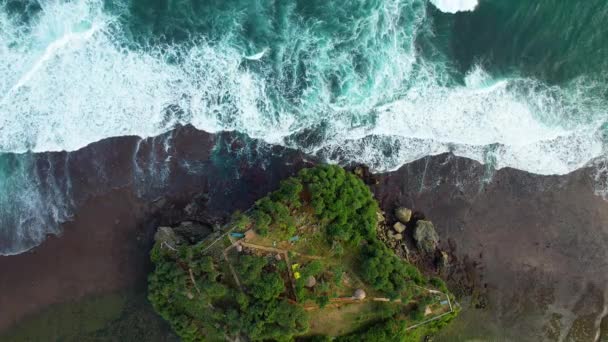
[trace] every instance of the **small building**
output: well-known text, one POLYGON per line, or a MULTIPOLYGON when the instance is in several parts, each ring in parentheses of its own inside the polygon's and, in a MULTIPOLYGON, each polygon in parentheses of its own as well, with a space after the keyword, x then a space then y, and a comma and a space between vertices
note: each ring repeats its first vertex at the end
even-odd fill
POLYGON ((360 300, 362 300, 366 298, 366 294, 364 290, 362 289, 358 289, 354 292, 353 299, 360 300))

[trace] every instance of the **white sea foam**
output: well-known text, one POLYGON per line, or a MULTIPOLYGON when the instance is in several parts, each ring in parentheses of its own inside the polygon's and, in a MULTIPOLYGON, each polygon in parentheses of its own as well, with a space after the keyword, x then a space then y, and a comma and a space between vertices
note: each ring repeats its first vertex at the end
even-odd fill
POLYGON ((483 77, 465 86, 448 88, 427 83, 412 89, 401 99, 377 108, 377 124, 372 127, 348 130, 337 129, 332 141, 320 151, 326 156, 336 156, 369 164, 379 170, 396 169, 406 161, 410 161, 426 156, 450 151, 457 155, 485 162, 492 158, 495 168, 512 167, 540 174, 565 174, 581 167, 594 158, 603 154, 603 143, 600 135, 596 134, 608 114, 601 106, 592 105, 588 106, 578 102, 570 103, 566 95, 569 90, 560 90, 556 98, 553 88, 540 86, 537 81, 521 79, 487 82, 485 86, 481 86, 483 77), (581 106, 595 115, 580 122, 567 120, 572 108, 581 106), (527 89, 523 95, 518 89, 527 89))
POLYGON ((441 11, 447 13, 454 13, 468 11, 474 11, 478 4, 478 0, 431 0, 429 1, 441 11))
MULTIPOLYGON (((562 87, 546 85, 530 78, 495 78, 478 66, 471 69, 460 86, 449 80, 448 66, 437 62, 428 62, 417 56, 414 41, 425 15, 421 7, 403 8, 403 1, 386 1, 385 6, 357 24, 361 30, 372 32, 363 45, 383 42, 381 51, 366 62, 374 66, 373 73, 356 73, 351 49, 336 52, 337 42, 319 38, 313 29, 295 26, 287 40, 299 43, 266 55, 267 49, 251 56, 231 42, 201 40, 187 47, 174 45, 125 49, 121 28, 115 18, 104 12, 102 0, 74 0, 69 2, 47 1, 42 3, 43 11, 28 24, 17 22, 0 7, 0 152, 75 150, 100 139, 124 135, 154 136, 171 129, 176 124, 191 124, 206 131, 237 130, 274 144, 289 144, 336 161, 355 161, 368 164, 377 170, 391 170, 416 159, 449 151, 499 168, 511 167, 540 174, 565 174, 606 155, 604 125, 608 118, 608 105, 603 97, 607 87, 581 77, 562 87), (274 57, 296 69, 298 63, 307 63, 306 87, 301 91, 296 76, 272 83, 274 57), (323 126, 322 141, 302 146, 289 136, 323 126), (326 75, 342 76, 339 93, 332 91, 326 75), (408 12, 411 27, 404 31, 401 12, 408 12), (313 56, 292 61, 290 56, 313 56)), ((0 190, 7 194, 0 206, 0 218, 16 218, 14 231, 4 232, 15 244, 2 253, 17 253, 42 241, 47 233, 57 233, 57 223, 69 216, 69 183, 52 189, 67 189, 65 194, 43 195, 38 178, 28 179, 31 168, 24 166, 9 184, 0 182, 0 190)), ((444 11, 473 10, 477 2, 441 1, 444 11)), ((598 194, 606 196, 606 166, 603 162, 597 173, 598 194)), ((161 182, 167 174, 164 159, 154 175, 161 182)), ((136 148, 134 159, 136 173, 145 173, 137 163, 139 152, 136 148)))
POLYGON ((264 48, 263 50, 253 55, 243 57, 246 59, 249 60, 258 60, 262 59, 262 58, 265 54, 267 52, 268 48, 264 48))
MULTIPOLYGON (((186 49, 175 46, 131 50, 123 48, 119 40, 120 29, 114 19, 103 12, 101 0, 82 0, 69 2, 49 2, 28 31, 12 21, 0 10, 0 75, 0 93, 5 94, 0 102, 0 152, 73 150, 106 137, 125 135, 153 136, 165 131, 178 124, 190 123, 206 131, 238 130, 273 143, 283 143, 285 137, 323 122, 328 122, 324 141, 311 148, 311 152, 339 150, 354 160, 370 163, 378 170, 392 169, 421 156, 449 151, 484 162, 490 152, 496 160, 496 167, 512 167, 542 174, 568 173, 602 153, 602 141, 595 132, 607 117, 605 102, 586 96, 584 80, 565 88, 549 87, 531 79, 494 79, 480 67, 473 68, 461 86, 446 85, 441 66, 424 64, 415 54, 413 46, 415 29, 403 36, 391 22, 399 12, 394 8, 382 8, 390 15, 382 24, 388 30, 380 36, 395 42, 410 41, 410 46, 390 45, 385 57, 391 61, 380 66, 373 78, 366 83, 354 78, 346 80, 342 97, 332 98, 326 83, 307 89, 294 106, 271 98, 264 75, 243 67, 243 52, 230 44, 200 42, 186 49), (368 97, 361 83, 373 90, 368 97), (382 150, 388 145, 393 146, 390 154, 382 150), (179 55, 179 63, 166 61, 179 55)), ((322 63, 343 63, 332 59, 333 44, 328 44, 314 57, 322 63)), ((314 49, 313 39, 301 43, 308 49, 314 49)), ((364 24, 374 29, 377 23, 372 18, 364 24)), ((305 39, 311 32, 297 31, 305 39)), ((264 65, 266 57, 255 62, 264 65)))
POLYGON ((152 48, 140 53, 121 48, 115 40, 115 23, 101 11, 101 1, 74 1, 46 6, 31 32, 17 28, 12 34, 1 36, 0 69, 4 82, 0 84, 0 93, 5 94, 0 101, 0 152, 73 150, 106 137, 131 134, 143 136, 155 135, 167 130, 177 123, 193 123, 206 130, 235 129, 244 126, 263 128, 268 126, 256 109, 266 100, 263 83, 252 73, 239 70, 242 55, 234 49, 209 46, 203 42, 188 50, 179 65, 167 63, 167 52, 152 48), (183 116, 176 115, 169 109, 172 104, 186 112, 183 116), (225 96, 231 101, 221 101, 225 96))

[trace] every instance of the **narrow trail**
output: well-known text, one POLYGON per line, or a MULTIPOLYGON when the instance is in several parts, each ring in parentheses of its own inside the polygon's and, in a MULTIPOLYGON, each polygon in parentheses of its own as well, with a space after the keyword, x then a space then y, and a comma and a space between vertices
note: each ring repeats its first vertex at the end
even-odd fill
MULTIPOLYGON (((280 254, 285 259, 287 266, 287 270, 294 295, 296 290, 293 271, 291 268, 291 261, 289 257, 289 252, 302 257, 317 260, 325 259, 323 257, 304 254, 273 247, 259 245, 245 242, 245 238, 236 239, 229 235, 227 236, 232 244, 221 251, 227 263, 238 287, 242 290, 242 286, 230 260, 228 259, 227 252, 239 245, 248 248, 262 250, 268 252, 280 254)), ((391 302, 390 298, 382 297, 373 297, 362 299, 356 299, 353 297, 342 297, 338 298, 331 298, 329 303, 324 308, 338 308, 344 305, 353 304, 361 304, 367 302, 391 302)), ((448 295, 440 291, 416 285, 417 287, 426 291, 429 293, 441 295, 445 297, 449 306, 449 311, 443 313, 439 315, 410 326, 405 330, 411 330, 439 319, 454 312, 451 301, 448 295)), ((204 253, 218 241, 237 228, 233 227, 222 234, 203 250, 204 253)), ((311 303, 302 305, 305 311, 312 311, 320 309, 319 305, 311 303)), ((395 303, 402 303, 401 299, 392 300, 395 303)))

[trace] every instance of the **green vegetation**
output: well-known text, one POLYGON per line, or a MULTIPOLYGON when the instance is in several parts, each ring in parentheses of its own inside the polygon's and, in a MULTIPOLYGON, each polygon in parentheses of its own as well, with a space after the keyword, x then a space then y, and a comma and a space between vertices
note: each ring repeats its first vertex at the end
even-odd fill
POLYGON ((356 246, 363 239, 374 239, 378 207, 369 190, 359 178, 339 167, 326 165, 314 168, 301 170, 297 178, 293 177, 283 181, 279 189, 256 202, 254 214, 257 232, 262 235, 266 235, 270 226, 274 226, 276 232, 282 232, 289 236, 296 232, 294 218, 289 211, 302 207, 302 198, 309 198, 306 204, 313 209, 316 216, 326 227, 326 233, 328 241, 348 241, 356 246))
POLYGON ((233 214, 232 218, 232 221, 236 227, 240 229, 244 229, 247 227, 251 224, 251 220, 248 216, 244 214, 239 211, 237 211, 233 214))
POLYGON ((307 318, 301 306, 291 305, 286 299, 278 297, 285 291, 285 285, 279 274, 273 271, 274 266, 265 258, 248 255, 240 256, 237 269, 244 291, 229 287, 219 280, 226 274, 221 274, 218 266, 211 256, 194 256, 201 253, 200 246, 183 246, 177 252, 155 246, 152 255, 152 261, 156 264, 156 268, 149 278, 149 299, 158 313, 169 322, 174 331, 185 341, 222 340, 231 335, 244 334, 253 340, 289 340, 294 335, 307 331, 307 318))
POLYGON ((310 204, 313 208, 316 216, 326 224, 326 233, 329 240, 348 241, 356 246, 363 239, 375 239, 375 230, 377 222, 377 215, 378 207, 377 203, 373 198, 370 191, 360 179, 353 174, 346 172, 340 167, 326 165, 310 169, 305 169, 300 172, 300 178, 310 193, 311 199, 310 204))
POLYGON ((427 336, 432 336, 437 334, 440 330, 451 322, 458 314, 458 310, 455 310, 454 312, 446 314, 438 319, 427 323, 416 328, 408 331, 403 337, 402 341, 407 342, 418 342, 422 340, 427 336))
POLYGON ((405 289, 408 283, 413 282, 418 285, 424 285, 424 278, 414 266, 405 263, 400 259, 391 251, 378 241, 363 248, 362 255, 363 255, 362 274, 363 278, 368 282, 376 289, 388 295, 392 298, 398 298, 399 294, 405 289))
POLYGON ((258 200, 250 211, 235 214, 223 231, 246 234, 216 234, 195 245, 189 245, 177 237, 172 240, 171 233, 164 232, 166 241, 157 241, 150 254, 156 270, 149 276, 149 299, 155 309, 184 341, 214 341, 243 337, 255 341, 269 340, 290 341, 294 339, 327 340, 331 337, 342 336, 338 341, 395 341, 396 336, 415 336, 406 327, 446 312, 445 294, 426 290, 430 287, 448 293, 444 283, 439 278, 429 281, 413 266, 400 259, 376 237, 378 206, 370 191, 359 178, 339 167, 325 165, 303 170, 295 177, 284 180, 279 189, 258 200))
POLYGON ((404 340, 406 325, 404 321, 389 319, 377 323, 365 328, 358 332, 336 339, 337 342, 358 342, 363 341, 386 342, 393 342, 401 340, 404 340))
POLYGON ((339 337, 333 341, 340 342, 357 342, 362 341, 385 342, 418 342, 424 340, 425 337, 436 334, 439 330, 445 326, 458 314, 455 312, 443 316, 438 319, 411 330, 407 331, 407 324, 405 320, 388 319, 379 321, 363 328, 356 332, 351 334, 339 337))

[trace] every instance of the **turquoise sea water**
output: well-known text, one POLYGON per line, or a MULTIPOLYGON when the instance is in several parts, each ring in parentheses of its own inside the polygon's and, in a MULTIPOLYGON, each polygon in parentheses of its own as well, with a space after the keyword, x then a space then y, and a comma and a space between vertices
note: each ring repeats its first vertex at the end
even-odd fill
MULTIPOLYGON (((67 181, 58 176, 60 200, 41 191, 31 167, 27 166, 29 156, 14 153, 75 150, 103 138, 126 135, 155 136, 179 124, 191 124, 206 131, 235 130, 269 142, 298 148, 335 162, 362 161, 377 170, 390 170, 418 158, 448 151, 498 167, 511 167, 541 174, 562 174, 573 171, 606 154, 608 83, 606 78, 608 67, 608 5, 605 1, 509 0, 462 1, 432 0, 443 12, 426 0, 273 0, 104 0, 0 0, 0 154, 0 232, 20 228, 40 241, 51 228, 43 227, 52 208, 64 208, 70 197, 64 193, 67 181)), ((69 218, 69 210, 52 209, 59 213, 50 222, 69 218)))

